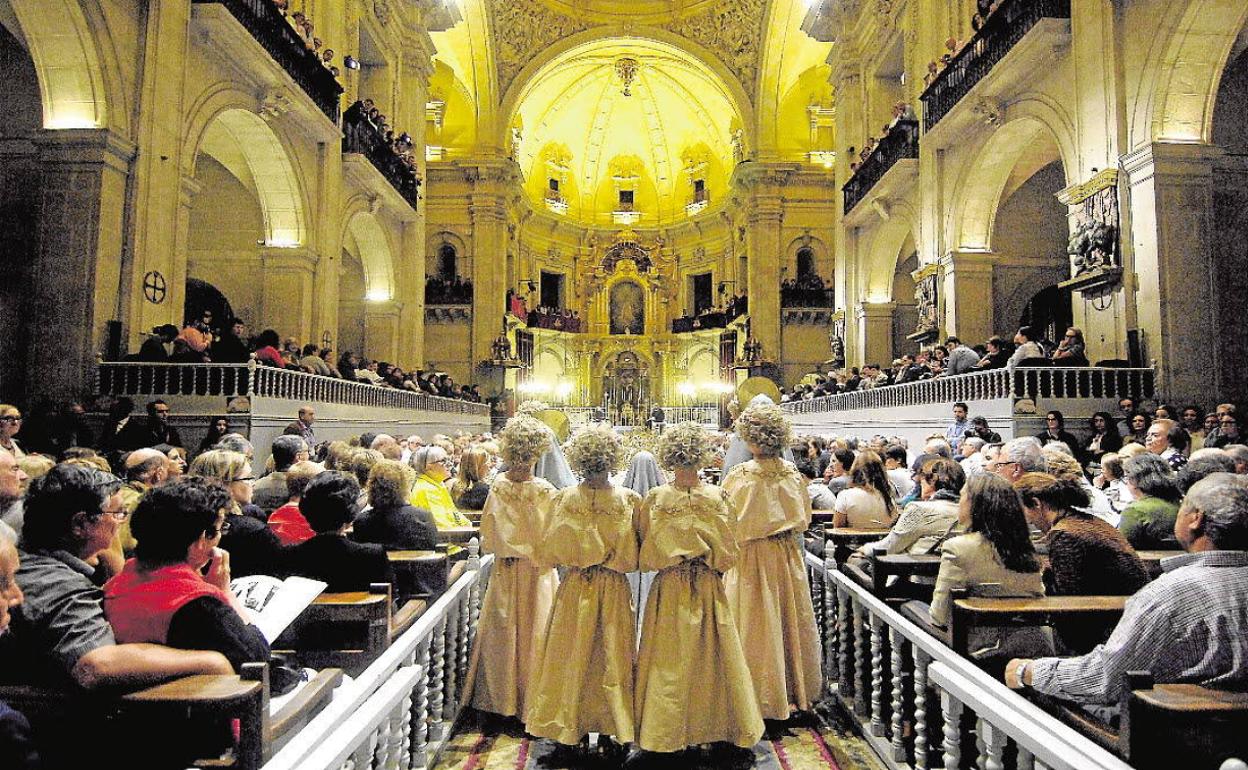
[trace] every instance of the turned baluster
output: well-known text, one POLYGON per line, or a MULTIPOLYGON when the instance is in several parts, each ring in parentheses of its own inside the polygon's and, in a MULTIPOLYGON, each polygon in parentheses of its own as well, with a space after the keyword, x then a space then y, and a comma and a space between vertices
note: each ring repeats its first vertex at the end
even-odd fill
POLYGON ((466 687, 466 683, 469 655, 471 625, 470 620, 471 609, 470 594, 466 591, 460 601, 459 618, 460 627, 458 636, 456 669, 457 685, 457 691, 461 693, 466 687))
POLYGON ((870 690, 871 717, 870 728, 872 736, 880 737, 885 735, 884 711, 884 651, 885 625, 882 618, 877 615, 871 614, 870 621, 871 683, 870 690))
POLYGON ((916 645, 914 649, 914 712, 915 724, 914 728, 915 736, 914 744, 915 760, 915 767, 924 770, 929 769, 928 720, 927 722, 929 700, 927 670, 931 658, 916 645))
POLYGON ((978 764, 981 770, 1004 770, 1004 755, 1008 738, 1003 730, 981 718, 978 720, 977 731, 979 739, 980 753, 978 764))
POLYGON ((898 762, 906 762, 907 750, 904 732, 906 705, 904 701, 904 686, 908 673, 905 667, 905 651, 907 642, 901 632, 896 627, 889 627, 889 636, 891 655, 892 697, 891 732, 891 743, 893 759, 898 762))
POLYGON ((825 588, 822 623, 825 631, 824 640, 824 660, 827 667, 827 674, 830 682, 840 682, 841 673, 837 648, 838 623, 837 616, 837 605, 838 599, 835 580, 831 579, 830 574, 833 562, 834 546, 830 541, 825 544, 825 567, 828 571, 824 584, 825 588))
POLYGON ((1030 751, 1019 745, 1017 759, 1017 770, 1034 770, 1035 767, 1034 756, 1030 751))
POLYGON ((446 631, 444 653, 445 658, 443 673, 444 688, 445 692, 442 715, 447 724, 448 730, 443 736, 449 738, 449 725, 453 722, 458 711, 457 696, 458 691, 456 670, 458 657, 457 647, 460 627, 459 622, 459 602, 455 601, 448 605, 446 620, 446 631))
POLYGON ((430 651, 430 667, 428 700, 429 710, 429 725, 428 738, 430 743, 440 742, 447 737, 443 722, 444 706, 446 699, 444 670, 445 672, 445 653, 447 620, 444 616, 435 624, 432 634, 432 643, 430 651))
POLYGON ((427 744, 429 735, 428 724, 428 709, 430 658, 431 639, 425 639, 416 645, 416 664, 420 666, 421 671, 412 694, 411 713, 412 737, 410 751, 410 766, 418 770, 423 770, 428 764, 427 744))
POLYGON ((870 671, 868 658, 870 645, 870 636, 864 628, 863 610, 856 602, 852 602, 853 622, 853 635, 855 672, 854 683, 854 713, 865 718, 869 713, 870 683, 870 671))
POLYGON ((941 695, 942 716, 944 721, 942 746, 945 770, 961 770, 962 752, 962 737, 961 723, 964 705, 949 693, 942 690, 941 695))
POLYGON ((385 767, 385 763, 388 758, 386 754, 387 744, 385 732, 388 726, 384 721, 370 734, 366 745, 368 749, 367 753, 362 753, 363 767, 380 769, 385 767))
POLYGON ((853 638, 852 627, 853 617, 851 596, 849 592, 838 590, 837 595, 837 652, 839 677, 838 682, 838 691, 843 700, 847 701, 854 696, 855 686, 852 658, 853 654, 853 638))
POLYGON ((412 712, 413 693, 407 693, 391 717, 391 731, 395 739, 392 754, 398 758, 394 766, 395 770, 411 770, 412 712))

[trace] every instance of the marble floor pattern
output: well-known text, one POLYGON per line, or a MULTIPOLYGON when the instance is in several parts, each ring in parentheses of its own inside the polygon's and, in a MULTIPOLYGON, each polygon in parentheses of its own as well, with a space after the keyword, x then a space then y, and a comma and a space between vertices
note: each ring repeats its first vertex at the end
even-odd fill
MULTIPOLYGON (((849 726, 849 720, 834 709, 820 706, 813 714, 787 722, 770 737, 766 737, 752 749, 752 763, 742 753, 741 761, 730 765, 735 770, 878 770, 884 767, 863 740, 849 726)), ((622 767, 622 760, 597 753, 579 756, 570 760, 560 755, 551 741, 526 737, 518 722, 481 722, 468 714, 436 765, 436 770, 587 770, 616 770, 622 767)), ((692 753, 676 755, 646 755, 645 761, 636 765, 637 770, 668 768, 684 770, 724 770, 730 766, 709 755, 692 753)))

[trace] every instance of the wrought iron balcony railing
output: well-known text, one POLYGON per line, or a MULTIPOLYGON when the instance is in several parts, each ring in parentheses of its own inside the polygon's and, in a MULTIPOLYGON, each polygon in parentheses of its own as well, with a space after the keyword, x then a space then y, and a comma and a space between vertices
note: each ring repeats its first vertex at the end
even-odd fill
POLYGON ((418 208, 420 180, 417 170, 396 151, 381 129, 371 123, 361 110, 349 109, 343 115, 343 138, 342 147, 344 153, 357 153, 365 156, 414 210, 418 208))
POLYGON ((894 124, 872 152, 843 187, 844 203, 844 212, 848 214, 899 160, 906 159, 917 159, 919 152, 919 129, 918 122, 913 120, 900 120, 894 124))

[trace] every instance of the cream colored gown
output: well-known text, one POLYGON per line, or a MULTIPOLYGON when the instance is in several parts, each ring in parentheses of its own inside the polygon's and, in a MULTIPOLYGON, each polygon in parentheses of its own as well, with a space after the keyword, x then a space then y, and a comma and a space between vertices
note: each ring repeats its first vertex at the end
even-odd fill
POLYGON ((514 482, 500 475, 493 484, 483 510, 480 528, 484 552, 495 554, 495 563, 483 603, 467 679, 466 702, 479 710, 522 718, 534 662, 546 629, 558 584, 558 576, 554 569, 536 565, 533 550, 543 538, 556 490, 549 482, 539 478, 524 482, 514 482))
POLYGON ((528 733, 571 746, 591 731, 614 736, 621 743, 634 741, 633 681, 636 631, 631 596, 626 574, 637 569, 638 551, 634 525, 641 499, 637 493, 624 488, 592 489, 579 485, 558 491, 546 535, 537 552, 545 565, 566 567, 566 573, 559 588, 528 700, 525 722, 528 733))
POLYGON ((641 638, 635 696, 639 747, 647 751, 674 752, 696 744, 726 741, 748 749, 760 740, 764 727, 736 625, 724 591, 721 575, 735 564, 738 555, 725 491, 705 483, 687 491, 668 484, 654 489, 645 499, 639 519, 641 569, 659 571, 649 591, 641 638))
POLYGON ((735 535, 741 552, 736 567, 725 575, 726 593, 736 619, 763 718, 780 720, 789 718, 793 710, 809 710, 822 691, 821 651, 800 540, 811 519, 811 505, 806 483, 793 464, 778 458, 742 463, 731 470, 723 484, 735 517, 735 535))

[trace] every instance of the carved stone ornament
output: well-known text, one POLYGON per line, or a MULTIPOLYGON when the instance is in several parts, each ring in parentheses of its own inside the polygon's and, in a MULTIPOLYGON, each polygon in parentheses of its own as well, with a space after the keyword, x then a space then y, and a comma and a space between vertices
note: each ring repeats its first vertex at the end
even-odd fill
POLYGON ((986 125, 994 127, 1001 126, 1003 119, 1003 112, 1001 104, 995 100, 987 98, 979 98, 972 106, 971 110, 974 115, 986 125))
POLYGON ((746 92, 752 99, 755 95, 764 23, 766 18, 765 0, 723 0, 711 6, 708 11, 682 20, 672 26, 672 31, 696 42, 715 52, 738 79, 746 92))
POLYGON ((1071 280, 1062 284, 1077 288, 1116 281, 1121 274, 1120 229, 1116 169, 1108 169, 1097 174, 1087 182, 1070 187, 1057 194, 1058 199, 1068 205, 1072 218, 1072 232, 1068 245, 1068 254, 1071 264, 1071 280))
POLYGON ((391 0, 373 0, 373 7, 374 15, 382 26, 388 25, 392 13, 391 0))
POLYGON ((504 93, 522 69, 541 51, 553 44, 588 28, 587 22, 557 12, 533 0, 489 0, 490 10, 497 52, 498 72, 501 88, 504 93))
POLYGON ((909 338, 927 337, 938 334, 939 330, 938 311, 938 270, 927 269, 915 271, 916 282, 915 295, 918 317, 915 332, 909 338))

